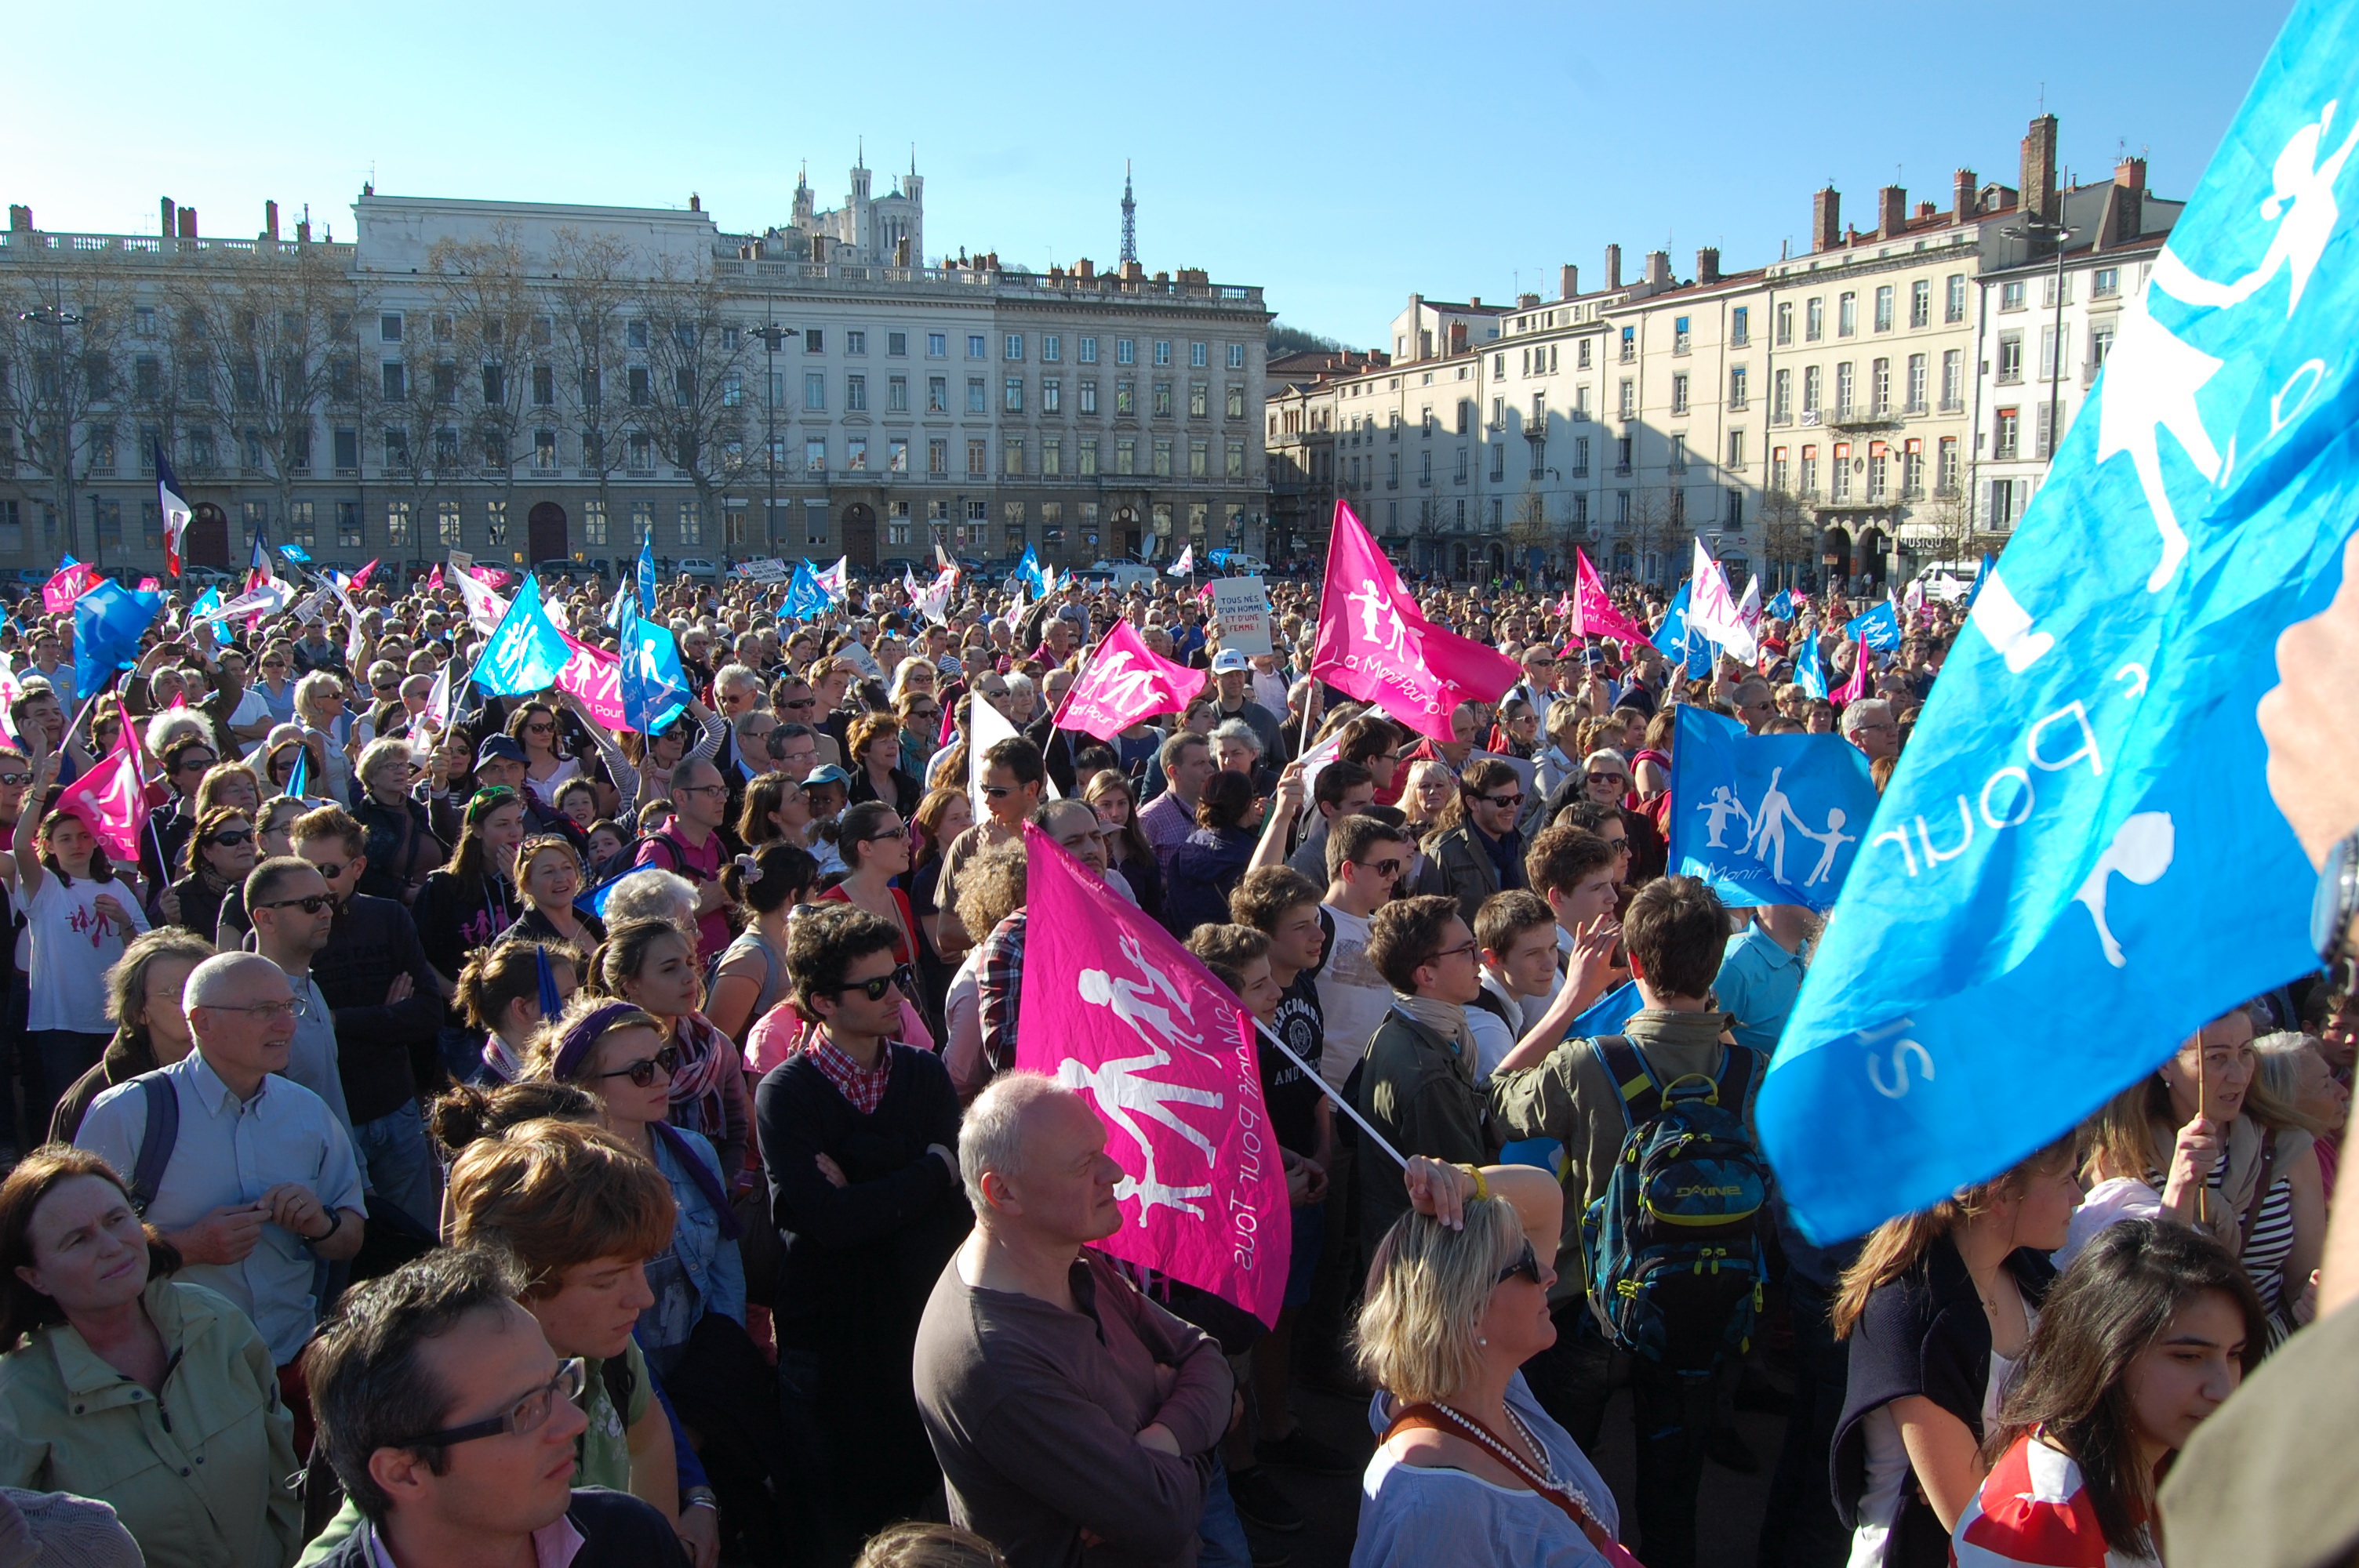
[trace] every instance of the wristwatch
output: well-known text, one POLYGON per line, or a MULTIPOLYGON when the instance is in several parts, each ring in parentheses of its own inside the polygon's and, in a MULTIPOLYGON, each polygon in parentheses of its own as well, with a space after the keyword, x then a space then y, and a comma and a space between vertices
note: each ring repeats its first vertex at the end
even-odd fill
POLYGON ((2313 896, 2310 924, 2311 946, 2330 968, 2349 952, 2352 924, 2359 915, 2359 830, 2331 846, 2313 896))

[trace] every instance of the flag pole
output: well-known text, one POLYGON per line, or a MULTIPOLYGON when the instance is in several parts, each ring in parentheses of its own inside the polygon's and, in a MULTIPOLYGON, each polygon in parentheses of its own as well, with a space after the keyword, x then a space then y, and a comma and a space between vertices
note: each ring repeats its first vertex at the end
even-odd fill
POLYGON ((1407 1159, 1369 1123, 1360 1112, 1314 1068, 1289 1046, 1266 1024, 1256 1017, 1254 1025, 1263 1040, 1275 1046, 1332 1101, 1376 1147, 1406 1169, 1407 1159))

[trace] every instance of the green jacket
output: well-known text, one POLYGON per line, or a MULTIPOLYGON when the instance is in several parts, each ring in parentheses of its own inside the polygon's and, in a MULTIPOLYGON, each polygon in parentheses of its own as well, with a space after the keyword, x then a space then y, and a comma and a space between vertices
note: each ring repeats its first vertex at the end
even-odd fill
POLYGON ((0 1486, 74 1493, 111 1504, 153 1568, 285 1568, 299 1547, 300 1508, 288 1482, 299 1467, 291 1443, 292 1425, 266 1345, 236 1305, 206 1287, 159 1277, 147 1285, 145 1303, 172 1360, 160 1397, 115 1371, 67 1324, 45 1326, 0 1360, 0 1486))
MULTIPOLYGON (((1358 1105, 1362 1114, 1401 1156, 1422 1155, 1455 1163, 1486 1163, 1497 1147, 1485 1122, 1484 1100, 1473 1076, 1473 1062, 1450 1041, 1396 1007, 1387 1012, 1369 1041, 1359 1073, 1358 1105)), ((1362 1260, 1373 1259, 1377 1243, 1408 1206, 1400 1168, 1371 1149, 1359 1160, 1362 1260)))
MULTIPOLYGON (((1495 1074, 1489 1081, 1489 1108, 1503 1139, 1553 1139, 1564 1144, 1564 1221, 1552 1299, 1560 1302, 1585 1294, 1586 1271, 1581 1247, 1581 1221, 1590 1205, 1603 1193, 1628 1130, 1619 1090, 1590 1039, 1565 1040, 1535 1065, 1515 1073, 1495 1074)), ((1728 1020, 1720 1011, 1690 1012, 1644 1007, 1625 1023, 1623 1033, 1640 1051, 1646 1063, 1665 1081, 1694 1073, 1710 1074, 1718 1064, 1728 1020)))

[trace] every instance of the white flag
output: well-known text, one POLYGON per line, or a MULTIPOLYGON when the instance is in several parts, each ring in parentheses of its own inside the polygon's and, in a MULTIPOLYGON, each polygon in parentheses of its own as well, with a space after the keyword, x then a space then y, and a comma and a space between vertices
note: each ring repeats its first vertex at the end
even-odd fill
MULTIPOLYGON (((983 791, 988 767, 984 760, 986 752, 1002 741, 1018 737, 1017 729, 977 690, 973 693, 968 722, 968 787, 976 822, 988 820, 988 798, 983 791)), ((1044 777, 1044 798, 1061 798, 1053 780, 1044 777)))
POLYGON ((1692 576, 1686 623, 1733 656, 1748 663, 1757 656, 1757 640, 1744 621, 1722 568, 1699 539, 1694 542, 1692 576))

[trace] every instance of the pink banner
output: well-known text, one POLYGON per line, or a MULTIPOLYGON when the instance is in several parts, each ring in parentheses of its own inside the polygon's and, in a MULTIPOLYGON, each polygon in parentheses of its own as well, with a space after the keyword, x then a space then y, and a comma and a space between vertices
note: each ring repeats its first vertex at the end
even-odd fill
POLYGON ((1322 589, 1320 622, 1310 674, 1360 699, 1373 702, 1419 732, 1443 741, 1453 740, 1450 714, 1464 701, 1494 702, 1520 677, 1520 666, 1495 649, 1431 625, 1348 504, 1338 500, 1322 589))
POLYGON ((76 562, 63 567, 47 581, 42 590, 43 606, 49 613, 69 614, 72 612, 76 600, 99 581, 99 573, 88 564, 76 562))
POLYGON ((1231 994, 1174 938, 1027 824, 1027 920, 1016 1065, 1048 1075, 1087 1098, 1108 1130, 1107 1154, 1124 1170, 1114 1192, 1123 1216, 1119 1230, 1096 1244, 1108 1253, 1204 1289, 1275 1325, 1282 1301, 1290 1249, 1290 1219, 1282 1165, 1262 1098, 1252 1021, 1231 994))
POLYGON ((468 568, 468 575, 488 587, 495 589, 505 587, 510 579, 510 573, 504 569, 486 566, 477 566, 468 568))
POLYGON ((353 575, 347 585, 348 589, 357 590, 364 587, 379 564, 379 559, 374 559, 353 575))
POLYGON ((429 590, 440 591, 444 590, 445 585, 442 565, 437 563, 432 569, 427 586, 429 590))
MULTIPOLYGON (((1576 639, 1597 634, 1630 646, 1651 641, 1646 631, 1614 605, 1597 572, 1584 551, 1576 546, 1577 589, 1566 597, 1572 605, 1571 632, 1576 639)), ((1563 652, 1569 655, 1579 650, 1570 643, 1563 652)))
POLYGON ((1111 741, 1127 728, 1150 716, 1181 711, 1202 687, 1209 674, 1159 657, 1148 649, 1126 618, 1119 619, 1071 690, 1053 721, 1055 728, 1082 730, 1101 740, 1111 741))
POLYGON ((138 584, 138 590, 148 592, 158 591, 162 586, 159 580, 154 577, 142 577, 138 584))
POLYGON ((560 633, 573 654, 556 678, 556 687, 579 698, 596 721, 612 731, 625 729, 625 707, 622 696, 618 655, 581 642, 569 634, 560 633))
POLYGON ((80 816, 113 860, 121 865, 135 866, 138 856, 138 838, 148 813, 148 803, 140 784, 138 763, 131 744, 130 728, 125 725, 115 748, 82 776, 63 790, 56 808, 80 816))
POLYGON ((1857 642, 1853 673, 1845 684, 1829 693, 1831 700, 1838 704, 1846 703, 1867 696, 1871 689, 1871 672, 1873 660, 1866 637, 1863 633, 1857 642))

